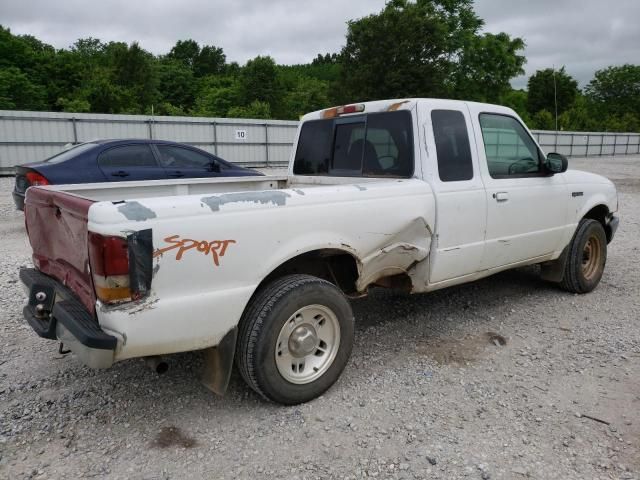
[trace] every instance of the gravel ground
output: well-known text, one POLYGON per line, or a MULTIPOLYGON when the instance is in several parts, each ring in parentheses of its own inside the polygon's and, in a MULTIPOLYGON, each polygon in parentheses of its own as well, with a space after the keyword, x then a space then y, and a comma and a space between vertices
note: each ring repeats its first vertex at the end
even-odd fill
POLYGON ((496 479, 640 479, 640 241, 640 157, 571 160, 571 166, 608 175, 620 186, 621 222, 601 284, 591 295, 570 295, 538 279, 535 268, 519 269, 466 285, 425 295, 407 296, 377 290, 369 298, 353 302, 357 328, 353 356, 339 382, 322 397, 302 406, 284 407, 262 401, 234 373, 227 396, 219 398, 205 389, 196 378, 202 363, 198 353, 170 356, 170 371, 161 377, 149 371, 140 360, 124 361, 105 371, 93 371, 58 353, 56 343, 37 338, 21 317, 23 294, 17 280, 18 267, 30 264, 30 250, 21 214, 12 209, 11 178, 0 178, 0 332, 0 478, 74 478, 95 477, 128 479, 205 478, 288 478, 308 479, 377 477, 381 478, 496 479))

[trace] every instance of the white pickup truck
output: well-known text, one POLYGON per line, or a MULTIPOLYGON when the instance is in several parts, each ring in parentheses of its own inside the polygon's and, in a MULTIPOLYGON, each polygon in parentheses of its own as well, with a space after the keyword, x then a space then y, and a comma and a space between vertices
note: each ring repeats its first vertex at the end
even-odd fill
POLYGON ((30 295, 23 314, 38 335, 62 342, 90 367, 105 368, 124 359, 147 356, 159 369, 158 356, 187 351, 205 351, 204 383, 218 394, 225 391, 234 359, 245 381, 262 397, 286 404, 302 403, 320 395, 334 383, 348 362, 354 335, 354 320, 348 298, 366 295, 371 286, 380 286, 420 293, 475 280, 514 267, 540 263, 542 276, 575 293, 587 293, 598 285, 605 265, 607 248, 618 226, 616 189, 608 179, 589 173, 567 170, 567 159, 558 154, 545 155, 515 112, 501 106, 435 99, 402 99, 341 106, 308 114, 301 119, 287 175, 228 179, 199 179, 35 187, 27 190, 25 216, 35 266, 19 273, 30 295))

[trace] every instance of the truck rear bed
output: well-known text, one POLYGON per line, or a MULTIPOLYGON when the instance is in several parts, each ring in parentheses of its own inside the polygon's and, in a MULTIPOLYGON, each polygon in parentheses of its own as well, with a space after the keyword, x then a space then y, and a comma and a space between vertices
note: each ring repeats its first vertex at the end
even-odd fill
POLYGON ((25 212, 25 221, 29 239, 33 252, 33 264, 39 271, 57 280, 73 292, 90 313, 94 312, 96 299, 90 274, 87 241, 88 230, 87 225, 88 210, 94 201, 89 199, 43 188, 33 187, 28 190, 25 212))

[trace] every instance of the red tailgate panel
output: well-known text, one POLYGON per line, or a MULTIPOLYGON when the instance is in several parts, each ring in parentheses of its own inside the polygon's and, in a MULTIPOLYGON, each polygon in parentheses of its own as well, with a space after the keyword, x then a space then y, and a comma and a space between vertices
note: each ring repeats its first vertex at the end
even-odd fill
POLYGON ((61 192, 53 191, 37 187, 30 187, 26 196, 25 211, 25 222, 29 238, 33 251, 34 266, 42 272, 55 278, 73 291, 90 312, 95 315, 95 303, 96 299, 88 266, 87 220, 89 208, 94 201, 61 192))

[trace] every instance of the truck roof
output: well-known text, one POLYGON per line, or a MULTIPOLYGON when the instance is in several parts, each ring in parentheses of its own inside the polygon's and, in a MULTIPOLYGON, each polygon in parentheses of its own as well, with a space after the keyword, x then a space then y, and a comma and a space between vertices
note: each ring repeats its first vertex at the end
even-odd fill
POLYGON ((488 111, 508 114, 518 116, 511 108, 498 105, 460 100, 429 98, 399 98, 397 99, 380 100, 363 102, 356 102, 341 106, 336 106, 308 113, 301 118, 302 122, 315 119, 326 118, 334 116, 343 116, 377 112, 404 110, 411 110, 419 103, 425 103, 436 102, 439 104, 449 104, 458 107, 462 104, 466 105, 471 104, 485 106, 488 111), (337 113, 333 111, 348 106, 357 106, 358 110, 351 113, 337 113))

